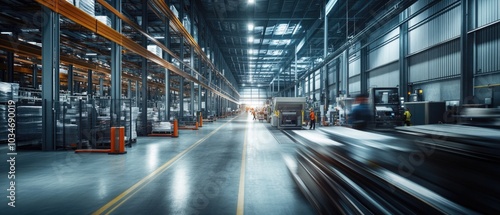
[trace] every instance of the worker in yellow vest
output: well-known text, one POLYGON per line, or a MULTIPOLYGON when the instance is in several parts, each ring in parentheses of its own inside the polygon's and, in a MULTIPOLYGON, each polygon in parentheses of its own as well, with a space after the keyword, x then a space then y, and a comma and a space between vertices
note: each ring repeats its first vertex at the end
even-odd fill
POLYGON ((405 117, 404 123, 406 126, 410 126, 411 124, 411 118, 412 114, 410 112, 409 108, 406 108, 406 111, 404 113, 404 119, 405 117))

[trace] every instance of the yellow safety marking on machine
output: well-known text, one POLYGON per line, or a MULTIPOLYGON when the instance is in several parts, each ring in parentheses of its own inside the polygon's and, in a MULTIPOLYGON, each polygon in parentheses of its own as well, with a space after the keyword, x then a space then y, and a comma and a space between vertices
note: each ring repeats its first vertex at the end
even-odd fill
POLYGON ((243 150, 241 154, 241 160, 240 179, 240 183, 238 191, 238 205, 236 209, 236 215, 242 215, 244 214, 245 204, 245 177, 246 167, 247 147, 247 143, 248 131, 251 129, 247 127, 247 129, 245 129, 245 135, 243 145, 243 150))
POLYGON ((109 202, 93 213, 93 215, 104 214, 109 214, 111 213, 129 199, 136 193, 144 187, 162 173, 166 171, 172 164, 181 158, 190 151, 199 145, 210 137, 218 131, 223 127, 234 119, 233 118, 216 129, 183 151, 178 154, 151 173, 129 188, 117 196, 109 202))

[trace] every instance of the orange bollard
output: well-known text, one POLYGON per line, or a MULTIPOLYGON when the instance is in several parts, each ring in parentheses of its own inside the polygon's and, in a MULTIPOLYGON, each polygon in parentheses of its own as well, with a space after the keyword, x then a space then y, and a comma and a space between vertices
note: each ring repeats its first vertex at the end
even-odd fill
POLYGON ((173 126, 174 126, 173 133, 172 137, 179 137, 179 132, 178 123, 177 119, 174 119, 173 126))
POLYGON ((201 111, 200 113, 199 121, 200 123, 200 127, 204 126, 203 125, 203 119, 201 111))
POLYGON ((125 134, 125 128, 123 127, 111 127, 111 135, 110 139, 111 141, 110 146, 110 150, 108 154, 124 154, 126 153, 125 148, 125 142, 124 138, 125 134))

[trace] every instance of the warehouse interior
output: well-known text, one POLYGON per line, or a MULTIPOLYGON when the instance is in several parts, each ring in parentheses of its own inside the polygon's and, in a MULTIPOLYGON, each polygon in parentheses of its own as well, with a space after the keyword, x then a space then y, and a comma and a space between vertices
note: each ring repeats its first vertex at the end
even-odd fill
POLYGON ((155 214, 332 214, 494 214, 500 212, 500 188, 494 184, 500 179, 500 137, 500 2, 495 0, 398 0, 376 1, 343 0, 4 0, 0 6, 0 121, 0 148, 8 161, 17 158, 17 179, 13 180, 12 165, 3 168, 9 175, 5 183, 8 202, 0 206, 8 214, 110 214, 138 214, 148 212, 155 214), (355 111, 362 103, 359 96, 365 96, 369 121, 361 128, 355 111), (70 207, 67 202, 85 205, 70 207), (41 203, 47 198, 53 199, 52 203, 41 203), (310 124, 315 117, 316 130, 310 124))

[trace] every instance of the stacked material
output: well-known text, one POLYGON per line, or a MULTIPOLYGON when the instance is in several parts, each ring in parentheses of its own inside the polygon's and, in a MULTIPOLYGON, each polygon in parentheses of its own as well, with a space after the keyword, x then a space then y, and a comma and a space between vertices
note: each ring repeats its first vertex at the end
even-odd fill
POLYGON ((137 118, 137 128, 136 130, 142 135, 147 135, 150 131, 150 129, 153 123, 159 121, 158 113, 156 109, 157 108, 147 108, 147 124, 145 125, 143 125, 141 118, 142 118, 142 114, 144 114, 144 112, 138 112, 137 118), (147 133, 141 133, 144 131, 144 127, 147 127, 147 133))
POLYGON ((1 123, 0 124, 0 141, 6 141, 8 138, 9 131, 8 130, 9 126, 8 128, 7 118, 8 119, 7 105, 1 104, 0 107, 0 122, 3 122, 1 123))
MULTIPOLYGON (((129 136, 130 130, 130 129, 127 128, 126 131, 126 135, 127 137, 130 136, 132 140, 136 140, 137 138, 137 120, 136 120, 139 114, 139 108, 137 107, 132 107, 131 117, 132 121, 131 124, 131 129, 132 134, 130 135, 129 136)), ((128 127, 128 122, 127 125, 128 127)))
POLYGON ((96 16, 96 19, 101 22, 105 24, 110 27, 112 26, 112 23, 110 17, 106 16, 96 16))
POLYGON ((22 140, 28 140, 41 139, 42 135, 42 106, 17 106, 17 117, 16 121, 17 123, 16 128, 17 132, 16 139, 17 141, 22 140))
POLYGON ((95 0, 66 0, 70 3, 79 8, 83 11, 92 16, 95 16, 95 0))
POLYGON ((19 93, 19 84, 15 83, 12 83, 0 82, 0 102, 7 102, 10 100, 18 101, 19 93))
POLYGON ((173 128, 171 123, 169 122, 154 122, 152 128, 152 133, 168 133, 172 132, 173 128))
POLYGON ((57 134, 56 139, 58 147, 62 147, 64 145, 67 147, 72 146, 70 145, 78 143, 78 126, 74 124, 62 123, 58 121, 57 124, 57 134))

